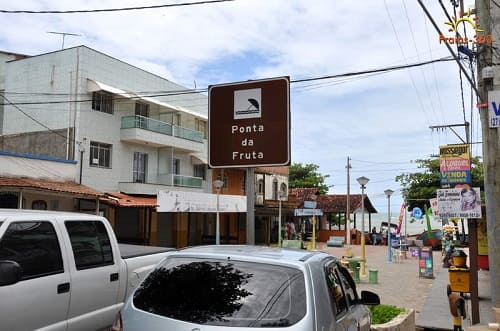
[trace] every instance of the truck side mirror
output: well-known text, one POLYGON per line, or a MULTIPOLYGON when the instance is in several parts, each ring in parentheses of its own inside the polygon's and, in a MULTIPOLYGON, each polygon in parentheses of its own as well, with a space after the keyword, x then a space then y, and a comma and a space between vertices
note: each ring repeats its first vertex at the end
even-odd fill
POLYGON ((22 268, 17 262, 8 260, 0 260, 0 286, 5 286, 14 284, 21 280, 22 276, 22 268))

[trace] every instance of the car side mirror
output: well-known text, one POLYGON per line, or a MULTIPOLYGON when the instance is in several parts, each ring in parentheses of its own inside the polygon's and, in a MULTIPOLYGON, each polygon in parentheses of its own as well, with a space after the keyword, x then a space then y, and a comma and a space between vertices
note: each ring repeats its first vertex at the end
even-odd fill
POLYGON ((368 305, 378 305, 380 304, 380 300, 379 295, 370 291, 361 291, 361 300, 363 304, 368 305))
POLYGON ((8 260, 0 260, 0 286, 5 286, 14 284, 20 281, 22 277, 22 268, 17 262, 8 260))

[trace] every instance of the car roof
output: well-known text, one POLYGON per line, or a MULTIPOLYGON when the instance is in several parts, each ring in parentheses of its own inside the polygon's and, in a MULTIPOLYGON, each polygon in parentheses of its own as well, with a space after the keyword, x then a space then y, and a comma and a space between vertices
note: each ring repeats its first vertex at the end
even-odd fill
POLYGON ((299 249, 290 249, 277 247, 273 247, 253 245, 207 245, 205 246, 195 246, 181 249, 172 254, 175 255, 187 255, 191 256, 223 258, 226 259, 229 257, 245 259, 257 259, 263 261, 279 261, 297 264, 302 264, 314 257, 323 257, 328 256, 328 254, 320 251, 311 251, 299 249))
POLYGON ((81 218, 82 220, 90 218, 97 218, 102 219, 102 217, 97 215, 81 213, 73 212, 54 211, 42 210, 20 209, 0 209, 0 220, 11 219, 33 218, 34 215, 45 218, 49 217, 68 218, 81 218))

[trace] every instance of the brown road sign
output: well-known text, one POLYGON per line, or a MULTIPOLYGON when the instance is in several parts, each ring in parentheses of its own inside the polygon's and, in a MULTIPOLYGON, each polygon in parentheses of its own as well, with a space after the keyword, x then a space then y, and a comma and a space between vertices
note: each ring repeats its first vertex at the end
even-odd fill
POLYGON ((209 124, 208 147, 208 163, 211 168, 240 167, 281 166, 290 164, 290 135, 289 76, 269 79, 215 85, 209 86, 209 107, 208 120, 209 124))

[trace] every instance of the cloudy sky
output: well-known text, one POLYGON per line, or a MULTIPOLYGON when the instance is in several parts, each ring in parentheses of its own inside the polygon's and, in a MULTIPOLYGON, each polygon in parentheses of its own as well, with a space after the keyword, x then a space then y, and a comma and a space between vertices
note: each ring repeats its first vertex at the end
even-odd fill
MULTIPOLYGON (((399 186, 394 179, 399 174, 418 171, 413 161, 438 154, 440 145, 460 143, 459 139, 451 130, 430 130, 430 126, 471 123, 473 142, 481 141, 479 116, 465 76, 460 77, 457 64, 451 61, 434 63, 407 69, 303 82, 294 81, 419 63, 451 57, 444 43, 440 44, 437 32, 417 1, 391 0, 353 1, 343 0, 237 0, 215 3, 125 11, 55 14, 33 13, 1 13, 0 50, 31 55, 54 51, 62 48, 62 36, 48 31, 78 34, 64 38, 64 48, 84 45, 191 88, 203 88, 215 84, 283 76, 291 78, 292 162, 318 164, 320 173, 329 176, 326 183, 332 186, 330 193, 346 194, 347 188, 346 161, 351 158, 351 193, 361 193, 356 177, 367 176, 370 180, 365 191, 380 212, 387 211, 387 200, 383 192, 389 188, 396 191, 391 200, 392 210, 397 211, 402 201, 399 186)), ((1 1, 0 10, 54 11, 89 10, 188 3, 195 1, 104 0, 66 1, 44 0, 1 1)), ((438 1, 422 0, 441 31, 449 36, 446 16, 438 1)), ((443 0, 444 8, 453 16, 452 4, 443 0)), ((456 127, 455 131, 465 140, 464 127, 456 127)), ((473 156, 480 155, 479 145, 473 145, 473 156)), ((473 1, 466 1, 466 8, 472 5, 473 1)), ((468 29, 469 36, 475 34, 468 29)))

